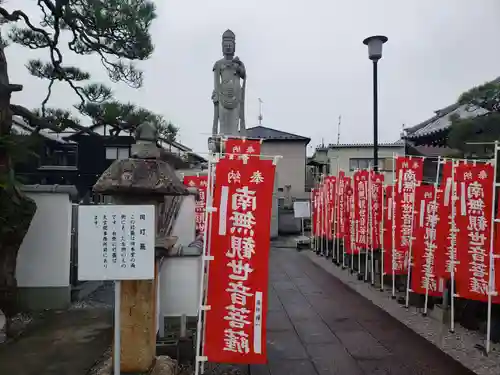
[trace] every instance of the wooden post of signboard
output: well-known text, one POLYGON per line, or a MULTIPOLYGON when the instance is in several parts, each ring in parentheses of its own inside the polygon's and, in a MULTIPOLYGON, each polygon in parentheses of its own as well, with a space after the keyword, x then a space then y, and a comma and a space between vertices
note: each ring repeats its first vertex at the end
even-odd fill
MULTIPOLYGON (((180 196, 190 194, 176 175, 174 170, 165 160, 171 159, 172 155, 157 147, 158 134, 153 125, 146 123, 138 127, 135 135, 137 143, 132 146, 132 157, 128 159, 116 160, 103 174, 94 186, 94 191, 101 194, 112 196, 114 204, 131 205, 154 205, 156 214, 156 249, 161 248, 165 250, 166 243, 173 247, 174 241, 170 241, 158 233, 158 220, 159 208, 161 204, 167 204, 164 196, 180 196)), ((150 371, 155 361, 156 348, 157 316, 156 311, 157 307, 156 289, 158 285, 158 265, 156 260, 154 280, 125 280, 121 282, 120 309, 121 354, 120 361, 121 373, 141 373, 150 371)))

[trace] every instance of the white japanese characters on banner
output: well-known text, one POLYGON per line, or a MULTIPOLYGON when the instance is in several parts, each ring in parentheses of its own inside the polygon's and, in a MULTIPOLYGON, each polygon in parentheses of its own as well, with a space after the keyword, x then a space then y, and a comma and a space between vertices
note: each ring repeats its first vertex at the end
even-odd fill
POLYGON ((408 267, 410 242, 413 241, 413 225, 415 210, 414 204, 416 187, 420 185, 423 175, 423 158, 401 157, 397 157, 396 162, 396 170, 397 180, 396 185, 395 204, 396 245, 393 254, 393 269, 395 274, 402 274, 406 273, 408 267))

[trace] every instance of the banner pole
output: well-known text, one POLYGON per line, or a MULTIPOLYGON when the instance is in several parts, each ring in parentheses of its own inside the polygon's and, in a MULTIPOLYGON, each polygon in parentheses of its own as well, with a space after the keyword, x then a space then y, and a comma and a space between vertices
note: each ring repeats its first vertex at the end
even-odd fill
POLYGON ((121 302, 121 280, 115 280, 114 283, 115 288, 114 293, 115 294, 114 299, 115 304, 114 309, 114 348, 113 367, 113 371, 114 375, 121 375, 121 324, 120 320, 121 302))
MULTIPOLYGON (((354 253, 356 237, 356 226, 357 226, 355 218, 355 206, 354 189, 352 189, 352 192, 349 205, 350 205, 350 227, 351 225, 350 234, 351 240, 350 242, 351 260, 350 264, 351 274, 354 273, 354 253)), ((354 186, 354 181, 353 184, 354 186)))
POLYGON ((408 308, 409 306, 409 294, 411 290, 411 285, 410 281, 411 275, 411 269, 413 264, 412 257, 412 245, 414 240, 413 231, 414 230, 415 214, 416 213, 415 208, 416 192, 417 184, 415 183, 413 187, 412 200, 411 224, 410 229, 410 233, 408 253, 408 267, 406 285, 406 290, 405 307, 408 308))
POLYGON ((329 211, 330 207, 329 200, 329 190, 328 185, 330 184, 326 182, 326 178, 325 176, 324 183, 324 200, 325 204, 324 206, 325 208, 323 213, 324 221, 324 226, 325 246, 325 250, 323 255, 327 258, 329 254, 329 236, 328 232, 329 226, 329 211))
POLYGON ((452 201, 451 214, 452 219, 451 224, 452 228, 451 229, 452 234, 450 257, 451 268, 450 271, 451 280, 450 291, 451 302, 450 309, 451 316, 450 320, 450 332, 453 333, 454 331, 454 317, 455 313, 454 309, 455 287, 454 285, 455 281, 455 265, 456 261, 455 257, 456 247, 456 236, 457 232, 455 220, 456 220, 456 211, 457 189, 457 185, 455 179, 455 160, 452 160, 452 196, 451 203, 452 201))
POLYGON ((202 324, 204 320, 205 303, 206 299, 205 284, 208 279, 208 258, 209 247, 208 242, 209 230, 208 226, 212 225, 211 215, 213 211, 212 202, 212 189, 213 181, 212 174, 214 153, 210 153, 208 158, 207 175, 207 188, 206 199, 205 222, 201 268, 199 305, 198 308, 198 313, 196 345, 195 371, 195 375, 198 375, 204 372, 204 364, 207 360, 203 355, 203 348, 204 344, 202 343, 204 330, 204 324, 202 324))
POLYGON ((395 256, 396 238, 395 240, 396 234, 396 223, 395 218, 396 220, 395 209, 396 205, 395 201, 396 179, 395 167, 396 165, 396 155, 397 154, 393 153, 393 166, 392 170, 393 174, 393 178, 392 201, 392 246, 391 261, 392 283, 392 299, 396 299, 395 288, 396 284, 395 277, 396 279, 395 270, 395 256))
MULTIPOLYGON (((343 177, 342 186, 343 186, 342 195, 339 199, 339 216, 343 215, 344 228, 342 242, 342 269, 345 269, 346 267, 345 259, 346 257, 345 241, 346 233, 345 216, 346 218, 345 211, 347 207, 347 203, 345 198, 346 196, 346 187, 344 184, 345 181, 343 177), (342 199, 343 203, 343 212, 340 212, 340 199, 342 199)), ((338 218, 339 222, 339 230, 340 228, 340 218, 338 218)), ((339 242, 339 248, 340 246, 340 240, 339 242)))
POLYGON ((311 232, 309 236, 309 249, 314 249, 314 223, 313 219, 314 215, 313 216, 314 208, 314 195, 313 193, 314 189, 315 188, 311 189, 311 194, 309 194, 309 214, 311 225, 311 232))
MULTIPOLYGON (((366 184, 367 198, 367 202, 368 220, 366 240, 365 257, 365 277, 364 281, 366 282, 368 281, 369 261, 369 255, 373 256, 373 244, 372 231, 371 198, 371 167, 369 164, 368 171, 368 180, 366 184)), ((370 273, 373 271, 371 269, 370 273)), ((371 258, 370 263, 371 265, 371 258)))
MULTIPOLYGON (((437 211, 437 196, 439 191, 440 191, 439 187, 440 167, 442 162, 441 160, 441 156, 438 156, 436 175, 434 186, 433 209, 437 211)), ((429 294, 430 272, 430 266, 426 264, 425 287, 425 296, 423 316, 427 316, 429 294)), ((435 220, 432 220, 431 225, 432 225, 431 230, 432 228, 434 234, 431 236, 432 242, 429 246, 433 246, 435 242, 437 234, 436 231, 436 226, 437 224, 435 220)), ((433 253, 433 263, 435 258, 435 254, 433 253)), ((427 259, 426 262, 430 262, 427 259)), ((434 248, 433 252, 435 252, 434 248)))
POLYGON ((495 227, 498 222, 496 218, 497 198, 497 170, 499 145, 499 141, 495 141, 495 153, 493 161, 494 163, 494 171, 492 211, 491 220, 490 249, 489 258, 490 256, 489 273, 488 304, 487 317, 486 343, 485 347, 487 355, 490 351, 491 347, 491 335, 492 301, 492 297, 497 295, 495 288, 495 255, 493 250, 495 242, 494 239, 495 231, 495 227))
POLYGON ((322 174, 321 179, 321 188, 320 190, 322 214, 320 215, 321 217, 320 240, 320 256, 324 256, 325 236, 325 229, 324 214, 326 206, 325 198, 324 185, 324 174, 322 174))
POLYGON ((370 211, 371 219, 370 217, 371 226, 370 230, 371 242, 371 285, 374 286, 375 284, 375 272, 374 251, 375 251, 374 246, 375 230, 376 226, 373 209, 375 209, 371 206, 373 205, 373 182, 370 177, 369 184, 370 182, 370 190, 369 188, 370 194, 371 202, 369 206, 370 207, 370 211))
POLYGON ((322 232, 321 224, 322 220, 321 219, 321 211, 323 208, 323 196, 321 193, 321 188, 323 177, 322 178, 322 174, 318 183, 318 214, 316 217, 317 228, 318 230, 316 234, 316 254, 321 254, 321 250, 322 246, 321 241, 321 230, 322 232))
MULTIPOLYGON (((340 264, 340 255, 339 238, 337 238, 339 231, 337 227, 338 223, 338 207, 340 187, 340 182, 339 178, 338 167, 337 168, 337 172, 335 189, 334 206, 332 214, 333 214, 333 228, 334 232, 333 239, 335 247, 335 255, 336 253, 335 262, 337 265, 340 264)), ((333 263, 333 256, 332 261, 333 263)))
POLYGON ((385 248, 384 250, 385 245, 384 241, 385 233, 385 214, 384 210, 386 205, 385 202, 387 198, 386 197, 386 185, 382 184, 382 200, 381 205, 382 217, 380 231, 380 239, 381 261, 380 280, 381 284, 380 287, 380 291, 383 292, 384 290, 384 260, 385 248))

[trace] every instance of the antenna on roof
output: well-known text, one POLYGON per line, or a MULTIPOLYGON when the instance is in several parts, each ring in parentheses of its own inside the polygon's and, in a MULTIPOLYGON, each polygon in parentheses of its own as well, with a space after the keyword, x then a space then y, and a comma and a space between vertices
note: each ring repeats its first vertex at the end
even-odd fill
POLYGON ((258 115, 259 126, 263 125, 262 124, 263 117, 262 110, 262 106, 263 102, 261 98, 258 98, 259 104, 259 117, 258 115))
POLYGON ((337 145, 341 144, 340 143, 340 136, 341 120, 341 115, 339 115, 338 126, 337 141, 337 145))

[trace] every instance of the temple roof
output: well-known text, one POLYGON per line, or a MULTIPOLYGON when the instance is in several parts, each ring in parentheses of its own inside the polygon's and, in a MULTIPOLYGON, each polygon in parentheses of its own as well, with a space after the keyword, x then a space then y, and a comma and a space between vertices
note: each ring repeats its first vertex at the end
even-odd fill
POLYGON ((414 140, 423 137, 427 137, 448 130, 452 124, 451 120, 452 116, 458 116, 461 118, 468 118, 480 116, 489 112, 482 108, 476 107, 469 105, 464 105, 454 104, 440 110, 436 111, 433 117, 415 126, 405 129, 406 134, 403 138, 410 140, 414 140))

